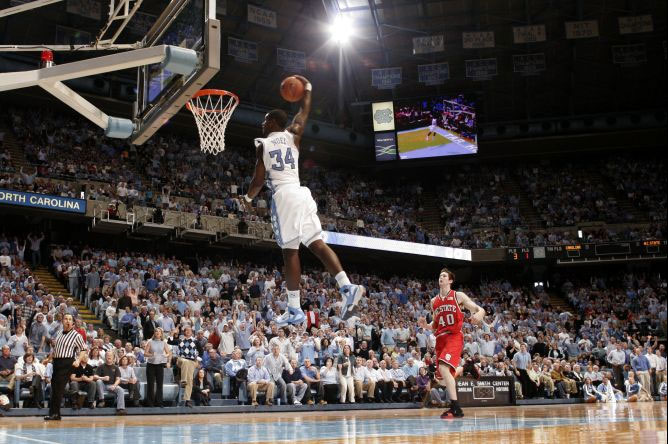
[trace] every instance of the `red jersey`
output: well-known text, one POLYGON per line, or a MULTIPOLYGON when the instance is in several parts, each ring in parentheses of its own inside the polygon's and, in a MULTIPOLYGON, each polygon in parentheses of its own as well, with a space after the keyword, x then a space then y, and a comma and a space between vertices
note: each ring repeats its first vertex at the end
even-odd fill
POLYGON ((463 324, 464 316, 460 308, 456 298, 456 292, 451 290, 444 298, 440 294, 432 299, 433 319, 433 331, 435 336, 447 333, 461 333, 463 324))

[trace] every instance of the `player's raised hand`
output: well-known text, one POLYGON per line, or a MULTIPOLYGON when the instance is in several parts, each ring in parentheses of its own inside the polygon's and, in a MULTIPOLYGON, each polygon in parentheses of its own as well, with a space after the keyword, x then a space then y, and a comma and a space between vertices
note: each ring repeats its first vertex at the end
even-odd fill
POLYGON ((424 329, 428 329, 429 328, 425 317, 423 316, 422 316, 418 318, 418 326, 424 329))
POLYGON ((304 85, 306 85, 311 82, 306 78, 303 76, 295 74, 295 75, 292 76, 298 79, 304 83, 304 85))

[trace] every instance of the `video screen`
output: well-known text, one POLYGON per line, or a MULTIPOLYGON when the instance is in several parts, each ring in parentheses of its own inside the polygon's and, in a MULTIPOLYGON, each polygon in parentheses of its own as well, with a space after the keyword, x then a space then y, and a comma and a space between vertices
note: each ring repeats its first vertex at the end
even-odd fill
POLYGON ((395 124, 397 131, 397 140, 399 156, 401 160, 435 157, 477 154, 478 150, 475 101, 463 94, 452 96, 442 96, 424 99, 415 99, 395 102, 395 124))
POLYGON ((376 161, 390 161, 397 160, 397 149, 395 136, 395 132, 386 132, 384 133, 375 133, 375 155, 376 161))

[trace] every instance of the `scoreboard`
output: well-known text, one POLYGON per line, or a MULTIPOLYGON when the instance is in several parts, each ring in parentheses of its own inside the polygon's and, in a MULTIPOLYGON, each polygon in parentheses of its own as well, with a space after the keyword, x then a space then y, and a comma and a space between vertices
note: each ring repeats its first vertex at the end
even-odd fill
POLYGON ((616 259, 633 259, 666 258, 667 240, 645 240, 641 241, 615 242, 611 243, 589 243, 566 245, 531 247, 525 247, 507 248, 506 253, 506 260, 514 262, 537 261, 551 259, 560 262, 575 262, 602 261, 616 259))

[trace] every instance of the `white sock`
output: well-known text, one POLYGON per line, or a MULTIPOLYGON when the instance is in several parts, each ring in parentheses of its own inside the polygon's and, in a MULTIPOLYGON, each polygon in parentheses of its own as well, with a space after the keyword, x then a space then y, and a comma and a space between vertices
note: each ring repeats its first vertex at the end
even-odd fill
POLYGON ((288 307, 296 308, 300 308, 300 291, 298 290, 288 290, 288 307))
POLYGON ((346 285, 351 285, 351 283, 345 271, 340 271, 335 277, 336 280, 339 287, 340 288, 346 285))

